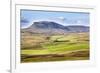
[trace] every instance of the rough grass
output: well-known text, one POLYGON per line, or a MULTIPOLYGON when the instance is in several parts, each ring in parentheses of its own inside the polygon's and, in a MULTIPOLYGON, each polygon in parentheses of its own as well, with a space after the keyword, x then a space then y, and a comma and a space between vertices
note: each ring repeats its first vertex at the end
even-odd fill
POLYGON ((35 62, 48 61, 52 61, 67 60, 84 60, 89 59, 89 34, 87 33, 68 33, 70 34, 62 35, 45 35, 41 34, 35 35, 37 34, 33 35, 35 34, 31 35, 24 35, 20 38, 22 38, 21 43, 21 62, 35 62), (66 56, 62 57, 55 57, 57 56, 52 57, 51 55, 55 54, 53 55, 63 54, 67 54, 67 58, 66 56), (39 55, 42 57, 34 57, 32 56, 36 56, 39 55), (87 52, 83 52, 84 49, 87 52), (49 55, 48 57, 43 55, 49 55), (82 52, 83 56, 79 54, 81 54, 82 52), (73 54, 73 56, 69 56, 71 55, 73 54), (26 57, 29 56, 31 57, 26 57), (77 52, 78 51, 80 52, 77 52))
POLYGON ((57 54, 52 54, 38 55, 22 55, 22 56, 21 59, 22 57, 22 62, 37 62, 50 61, 58 61, 71 60, 89 60, 89 50, 84 50, 82 51, 76 51, 72 52, 70 51, 69 53, 57 54))

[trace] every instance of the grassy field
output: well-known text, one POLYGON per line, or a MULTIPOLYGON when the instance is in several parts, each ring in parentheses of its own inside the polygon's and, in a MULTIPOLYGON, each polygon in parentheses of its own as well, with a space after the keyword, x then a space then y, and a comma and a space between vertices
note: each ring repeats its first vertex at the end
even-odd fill
POLYGON ((31 62, 37 62, 52 61, 57 61, 72 60, 88 60, 89 58, 89 33, 71 33, 60 35, 52 35, 38 34, 34 34, 22 33, 21 40, 21 61, 22 63, 31 62))

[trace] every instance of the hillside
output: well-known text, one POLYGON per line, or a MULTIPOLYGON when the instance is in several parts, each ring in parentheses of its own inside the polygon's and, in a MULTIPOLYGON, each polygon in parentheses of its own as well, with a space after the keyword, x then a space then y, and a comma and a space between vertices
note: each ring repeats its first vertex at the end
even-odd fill
POLYGON ((54 22, 44 21, 40 21, 38 22, 34 22, 30 27, 22 29, 22 32, 26 32, 35 33, 50 34, 65 34, 71 32, 89 32, 89 27, 87 26, 74 25, 72 26, 65 26, 61 24, 54 22))

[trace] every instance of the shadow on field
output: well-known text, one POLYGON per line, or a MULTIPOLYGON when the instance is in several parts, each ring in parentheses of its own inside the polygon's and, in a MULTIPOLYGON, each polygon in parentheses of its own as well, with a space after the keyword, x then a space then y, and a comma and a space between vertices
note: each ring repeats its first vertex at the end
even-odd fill
POLYGON ((70 60, 88 60, 89 58, 89 50, 85 50, 81 51, 76 51, 68 53, 62 54, 51 54, 37 55, 26 55, 22 54, 21 57, 21 62, 24 62, 22 63, 27 62, 36 62, 49 61, 57 61, 70 60))

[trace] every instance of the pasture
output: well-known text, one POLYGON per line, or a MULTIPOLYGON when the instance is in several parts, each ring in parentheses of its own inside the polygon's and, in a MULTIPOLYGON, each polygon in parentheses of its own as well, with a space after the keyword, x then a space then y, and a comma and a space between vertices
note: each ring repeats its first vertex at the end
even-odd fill
POLYGON ((50 61, 62 61, 73 60, 71 61, 80 60, 89 60, 89 48, 90 50, 89 43, 89 33, 87 32, 83 33, 75 33, 59 34, 50 35, 42 34, 33 34, 25 33, 21 33, 21 61, 22 63, 31 62, 43 62, 47 61, 45 62, 50 61))

